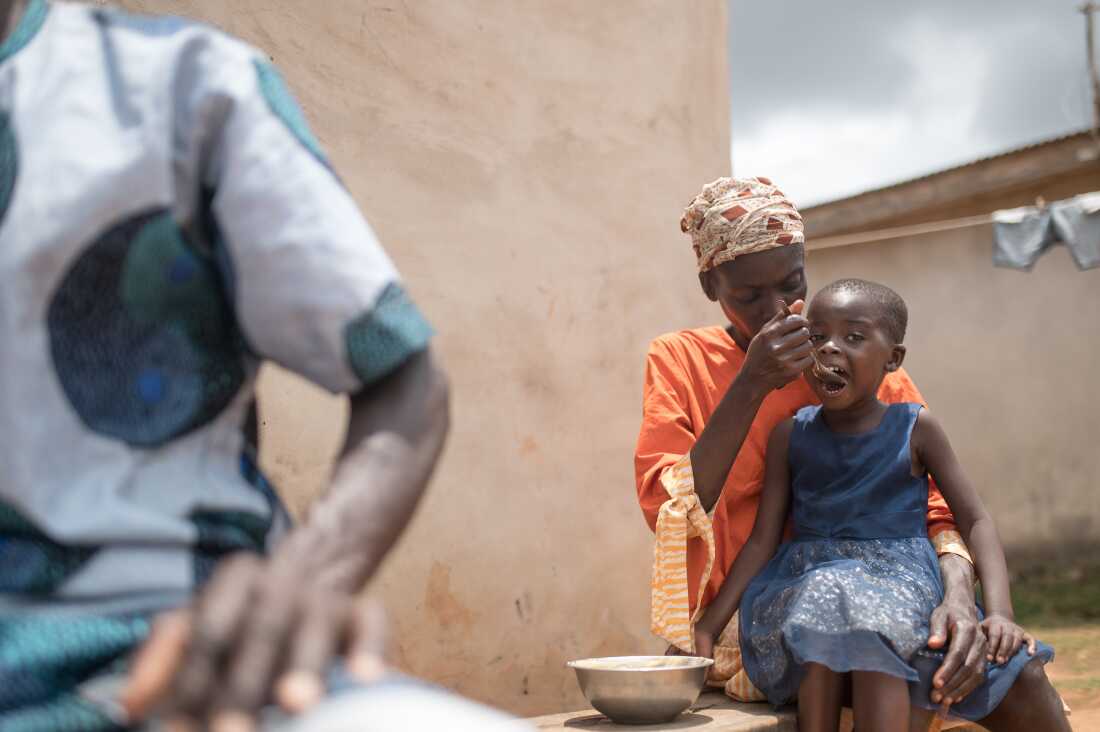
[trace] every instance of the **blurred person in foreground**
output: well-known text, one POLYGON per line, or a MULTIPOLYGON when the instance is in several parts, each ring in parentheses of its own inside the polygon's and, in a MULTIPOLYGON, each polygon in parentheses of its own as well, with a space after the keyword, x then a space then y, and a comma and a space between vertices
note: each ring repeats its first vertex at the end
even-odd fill
MULTIPOLYGON (((708 680, 740 701, 763 701, 765 696, 746 675, 741 654, 737 614, 719 631, 713 648, 698 648, 694 631, 748 540, 761 501, 767 442, 773 429, 804 407, 821 403, 802 374, 813 365, 809 323, 801 314, 807 290, 803 222, 795 206, 769 178, 721 178, 705 186, 685 210, 679 226, 691 239, 704 296, 720 305, 726 324, 663 334, 651 343, 646 364, 642 423, 635 453, 636 489, 645 520, 656 533, 650 629, 671 644, 668 652, 710 655, 716 660, 708 680)), ((926 511, 927 532, 939 562, 944 588, 943 599, 930 616, 929 650, 946 652, 933 678, 929 701, 936 706, 955 704, 982 685, 990 649, 975 609, 974 566, 945 500, 932 481, 926 511)), ((1042 722, 1062 713, 1062 704, 1038 660, 1025 666, 1001 704, 981 723, 996 732, 1043 729, 1042 722)), ((903 367, 885 376, 877 397, 886 404, 925 402, 903 367)))
POLYGON ((436 464, 448 427, 448 388, 429 346, 431 329, 407 295, 397 272, 329 163, 269 57, 213 29, 178 19, 131 16, 111 9, 41 0, 0 1, 0 321, 0 466, 0 730, 96 730, 138 726, 149 718, 216 730, 245 730, 325 707, 339 688, 340 714, 328 707, 326 730, 350 716, 360 730, 383 722, 395 699, 427 716, 433 699, 454 727, 492 728, 503 716, 381 671, 377 631, 355 599, 407 524, 436 464), (347 436, 327 491, 295 527, 258 468, 253 384, 261 360, 273 361, 352 401, 347 436))

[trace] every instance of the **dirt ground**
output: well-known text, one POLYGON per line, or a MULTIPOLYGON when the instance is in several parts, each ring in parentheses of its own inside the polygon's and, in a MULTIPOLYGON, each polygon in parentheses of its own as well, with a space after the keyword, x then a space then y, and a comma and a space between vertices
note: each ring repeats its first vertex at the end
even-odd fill
POLYGON ((1100 732, 1100 624, 1095 624, 1050 628, 1035 627, 1036 636, 1055 647, 1056 654, 1055 661, 1047 667, 1048 675, 1071 709, 1070 721, 1075 732, 1100 732))
POLYGON ((1055 661, 1047 667, 1048 675, 1071 709, 1070 721, 1075 732, 1100 732, 1100 563, 1095 558, 1100 556, 1100 547, 1094 545, 1066 548, 1057 556, 1017 556, 1010 559, 1010 567, 1016 567, 1012 585, 1013 602, 1018 622, 1056 649, 1055 661))

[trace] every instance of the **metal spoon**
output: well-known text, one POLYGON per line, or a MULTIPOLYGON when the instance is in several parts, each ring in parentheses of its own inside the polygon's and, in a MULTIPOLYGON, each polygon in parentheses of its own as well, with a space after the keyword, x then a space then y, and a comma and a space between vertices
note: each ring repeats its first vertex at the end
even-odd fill
MULTIPOLYGON (((828 381, 830 376, 836 378, 836 374, 830 369, 821 364, 818 357, 816 348, 811 347, 811 357, 814 363, 812 371, 815 377, 822 381, 828 381)), ((793 313, 790 309, 786 302, 782 300, 778 300, 785 318, 793 313)))

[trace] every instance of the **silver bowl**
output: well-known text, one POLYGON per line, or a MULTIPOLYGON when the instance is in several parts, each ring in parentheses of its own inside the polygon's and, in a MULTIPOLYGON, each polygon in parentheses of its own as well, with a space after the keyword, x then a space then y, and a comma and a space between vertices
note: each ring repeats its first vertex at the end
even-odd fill
POLYGON ((709 658, 680 656, 624 656, 616 657, 593 658, 568 662, 567 665, 575 670, 580 688, 593 707, 617 723, 630 724, 656 724, 670 721, 689 708, 697 699, 704 686, 707 670, 714 662, 709 658))

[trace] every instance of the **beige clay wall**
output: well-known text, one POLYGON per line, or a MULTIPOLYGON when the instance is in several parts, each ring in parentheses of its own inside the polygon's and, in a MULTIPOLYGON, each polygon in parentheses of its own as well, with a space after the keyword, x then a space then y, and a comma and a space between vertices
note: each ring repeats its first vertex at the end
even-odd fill
POLYGON ((1029 273, 992 267, 992 229, 989 225, 902 239, 812 251, 807 258, 811 290, 841 277, 862 277, 889 284, 906 299, 910 314, 906 366, 934 412, 940 417, 963 464, 993 514, 1007 549, 1022 560, 1034 554, 1050 555, 1100 546, 1100 452, 1097 448, 1097 365, 1100 361, 1100 269, 1078 272, 1065 248, 1056 247, 1047 252, 1029 273))
MULTIPOLYGON (((367 213, 439 334, 436 343, 454 382, 453 434, 435 482, 413 525, 374 585, 392 612, 394 662, 416 674, 522 714, 578 708, 582 699, 563 662, 577 656, 654 651, 660 647, 648 634, 648 575, 653 542, 633 498, 631 453, 640 415, 641 368, 647 341, 659 332, 706 323, 713 313, 694 286, 693 258, 677 226, 681 208, 705 181, 727 173, 729 155, 724 2, 648 0, 126 0, 127 8, 199 17, 264 48, 280 66, 347 185, 367 213)), ((263 464, 299 511, 323 484, 346 417, 344 404, 273 368, 261 376, 263 464)))

